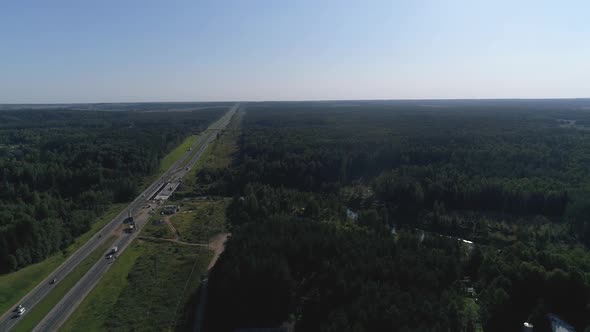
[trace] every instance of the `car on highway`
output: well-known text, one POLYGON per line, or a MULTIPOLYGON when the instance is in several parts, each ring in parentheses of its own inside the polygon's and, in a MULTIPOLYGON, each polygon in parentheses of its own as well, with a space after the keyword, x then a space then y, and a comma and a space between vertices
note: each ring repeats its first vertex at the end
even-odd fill
POLYGON ((26 311, 26 309, 23 305, 19 305, 16 309, 15 311, 17 316, 19 316, 19 317, 23 315, 26 311))
POLYGON ((109 260, 113 258, 113 254, 108 254, 106 257, 107 260, 109 260))

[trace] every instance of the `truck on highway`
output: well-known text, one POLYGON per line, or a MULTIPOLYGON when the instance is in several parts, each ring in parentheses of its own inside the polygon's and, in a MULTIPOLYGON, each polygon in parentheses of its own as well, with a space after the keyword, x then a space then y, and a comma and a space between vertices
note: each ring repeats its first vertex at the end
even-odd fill
POLYGON ((118 247, 116 246, 115 246, 111 248, 110 254, 114 254, 118 251, 118 247))

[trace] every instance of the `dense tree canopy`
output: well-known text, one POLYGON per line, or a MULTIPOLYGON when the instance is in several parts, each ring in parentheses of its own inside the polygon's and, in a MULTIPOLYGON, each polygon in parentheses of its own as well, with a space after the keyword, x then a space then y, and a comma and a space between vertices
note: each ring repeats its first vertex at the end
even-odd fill
POLYGON ((427 330, 434 327, 440 330, 458 330, 460 323, 460 297, 447 289, 458 278, 460 249, 456 241, 447 240, 442 243, 431 243, 418 247, 411 238, 397 242, 385 233, 376 233, 349 226, 343 226, 306 221, 271 218, 267 221, 248 224, 239 228, 231 240, 219 266, 210 276, 210 311, 214 313, 210 318, 215 331, 230 331, 237 327, 253 327, 278 325, 289 318, 289 314, 300 315, 296 328, 305 331, 328 331, 427 330))
POLYGON ((524 321, 534 322, 537 331, 550 331, 546 314, 556 314, 580 330, 590 326, 590 255, 586 249, 590 242, 590 200, 590 132, 583 125, 590 122, 590 113, 579 108, 578 101, 569 103, 512 101, 452 102, 366 102, 264 103, 249 104, 244 118, 236 163, 231 169, 201 174, 199 180, 214 183, 212 194, 234 196, 227 212, 234 229, 225 252, 211 274, 208 324, 213 330, 228 331, 242 327, 268 327, 291 321, 299 331, 474 331, 478 325, 487 331, 519 331, 524 321), (564 120, 576 120, 576 126, 569 125, 564 120))
POLYGON ((160 158, 188 135, 202 130, 213 120, 221 115, 223 109, 211 108, 195 111, 175 112, 173 118, 167 112, 87 111, 65 109, 0 111, 0 272, 8 272, 42 260, 51 254, 66 247, 79 235, 88 230, 93 220, 103 212, 112 203, 130 201, 137 193, 141 178, 158 170, 160 158))

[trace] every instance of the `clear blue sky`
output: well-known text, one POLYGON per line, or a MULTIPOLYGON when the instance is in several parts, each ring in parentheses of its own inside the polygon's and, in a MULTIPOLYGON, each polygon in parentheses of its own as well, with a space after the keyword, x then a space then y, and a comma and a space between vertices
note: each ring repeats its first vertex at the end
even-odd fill
POLYGON ((184 1, 118 0, 6 0, 0 2, 0 103, 239 100, 367 99, 442 98, 515 98, 590 97, 590 1, 466 0, 409 0, 405 1, 291 0, 184 1))

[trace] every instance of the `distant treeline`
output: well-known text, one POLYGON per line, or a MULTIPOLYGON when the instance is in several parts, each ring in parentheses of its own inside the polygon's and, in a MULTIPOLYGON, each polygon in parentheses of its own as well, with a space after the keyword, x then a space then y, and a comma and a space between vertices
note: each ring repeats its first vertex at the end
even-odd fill
POLYGON ((586 113, 527 109, 515 111, 506 108, 476 107, 437 109, 414 107, 391 108, 386 106, 309 108, 284 105, 278 108, 264 105, 257 108, 251 106, 244 120, 245 128, 241 143, 241 176, 236 178, 238 188, 242 188, 250 181, 291 187, 307 191, 337 192, 344 186, 360 181, 371 186, 379 200, 386 205, 392 214, 400 213, 406 220, 413 213, 432 209, 436 201, 449 209, 491 211, 520 215, 542 215, 554 218, 567 218, 577 230, 574 235, 590 244, 590 223, 580 220, 575 205, 590 192, 590 131, 559 127, 557 117, 580 118, 588 117, 586 113))

